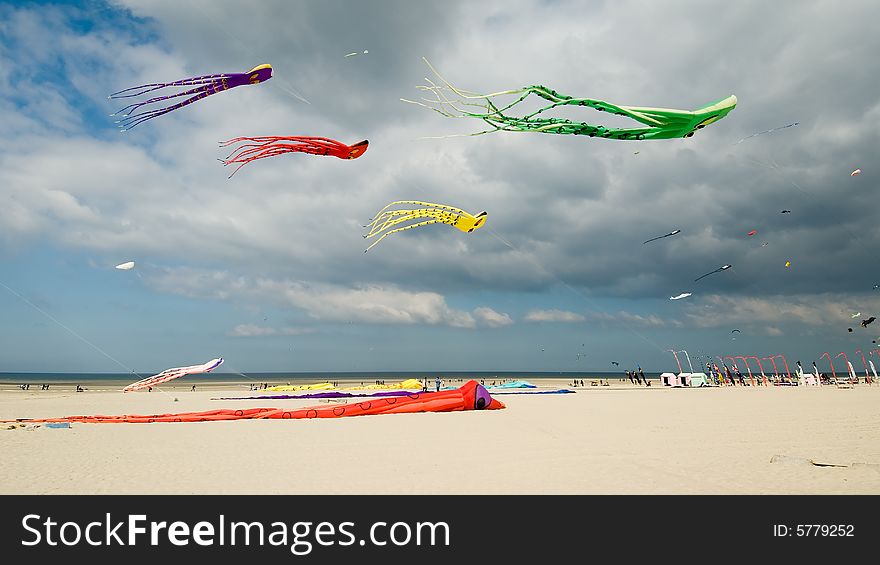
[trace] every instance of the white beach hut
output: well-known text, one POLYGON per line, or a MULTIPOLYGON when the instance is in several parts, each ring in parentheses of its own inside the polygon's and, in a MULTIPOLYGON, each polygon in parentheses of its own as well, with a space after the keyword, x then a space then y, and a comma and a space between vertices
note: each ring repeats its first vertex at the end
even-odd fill
POLYGON ((698 373, 690 373, 688 380, 688 386, 693 387, 699 387, 710 386, 708 376, 704 373, 700 372, 698 373))

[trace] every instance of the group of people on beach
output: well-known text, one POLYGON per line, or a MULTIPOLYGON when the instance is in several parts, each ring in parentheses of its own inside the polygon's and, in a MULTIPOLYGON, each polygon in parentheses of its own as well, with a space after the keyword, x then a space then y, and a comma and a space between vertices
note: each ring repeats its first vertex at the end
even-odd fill
MULTIPOLYGON (((29 390, 30 384, 28 383, 24 383, 26 384, 20 384, 19 387, 22 390, 29 390)), ((41 384, 40 390, 48 390, 49 388, 49 384, 41 384)))
MULTIPOLYGON (((607 379, 604 380, 600 379, 598 381, 593 379, 590 383, 590 386, 611 386, 607 379)), ((586 385, 583 379, 574 379, 571 386, 576 387, 582 387, 586 386, 586 385)))

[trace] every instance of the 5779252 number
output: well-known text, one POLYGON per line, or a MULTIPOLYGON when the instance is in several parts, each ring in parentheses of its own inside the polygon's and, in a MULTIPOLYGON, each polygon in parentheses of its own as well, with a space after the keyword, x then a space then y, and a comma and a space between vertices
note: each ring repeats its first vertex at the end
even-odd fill
POLYGON ((774 537, 855 537, 854 530, 854 525, 850 524, 799 524, 795 525, 775 524, 773 527, 773 533, 774 537))

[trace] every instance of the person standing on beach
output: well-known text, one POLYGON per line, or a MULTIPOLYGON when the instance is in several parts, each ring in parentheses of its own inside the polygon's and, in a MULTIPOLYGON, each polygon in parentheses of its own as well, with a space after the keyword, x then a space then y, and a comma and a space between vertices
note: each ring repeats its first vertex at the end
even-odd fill
POLYGON ((439 392, 440 390, 441 385, 441 381, 439 376, 438 375, 435 379, 435 384, 436 392, 439 392))
POLYGON ((650 385, 647 378, 644 373, 641 367, 639 367, 639 373, 641 377, 644 382, 645 386, 650 386, 650 385))

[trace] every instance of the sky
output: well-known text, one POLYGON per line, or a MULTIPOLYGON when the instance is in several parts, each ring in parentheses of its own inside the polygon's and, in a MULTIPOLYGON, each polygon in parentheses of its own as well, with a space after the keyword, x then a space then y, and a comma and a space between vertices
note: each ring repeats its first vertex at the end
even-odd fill
MULTIPOLYGON (((118 0, 111 2, 0 2, 0 372, 147 372, 224 357, 226 371, 548 371, 678 371, 671 350, 686 350, 696 367, 710 356, 783 354, 791 366, 844 352, 859 371, 880 333, 880 322, 862 329, 858 321, 880 313, 877 202, 880 173, 880 4, 873 0, 760 2, 499 0, 428 2, 118 0), (474 93, 493 93, 541 84, 564 94, 626 105, 692 110, 734 94, 739 104, 728 116, 686 139, 627 141, 538 133, 501 132, 467 137, 486 127, 479 119, 452 119, 402 100, 425 95, 416 87, 435 79, 423 56, 453 85, 474 93), (110 115, 128 103, 107 96, 124 88, 209 74, 243 72, 265 62, 273 66, 272 80, 219 93, 121 133, 110 115), (351 144, 368 138, 369 150, 356 161, 294 153, 250 163, 230 179, 219 142, 236 136, 317 135, 351 144), (416 199, 488 214, 485 227, 468 234, 441 223, 391 235, 366 253, 365 225, 386 203, 416 199), (682 233, 646 244, 642 241, 677 229, 682 233), (693 281, 727 263, 733 268, 693 281), (134 270, 113 268, 135 260, 134 270)), ((612 126, 638 124, 580 106, 547 115, 612 126)), ((509 113, 522 116, 540 106, 529 98, 509 113)))

